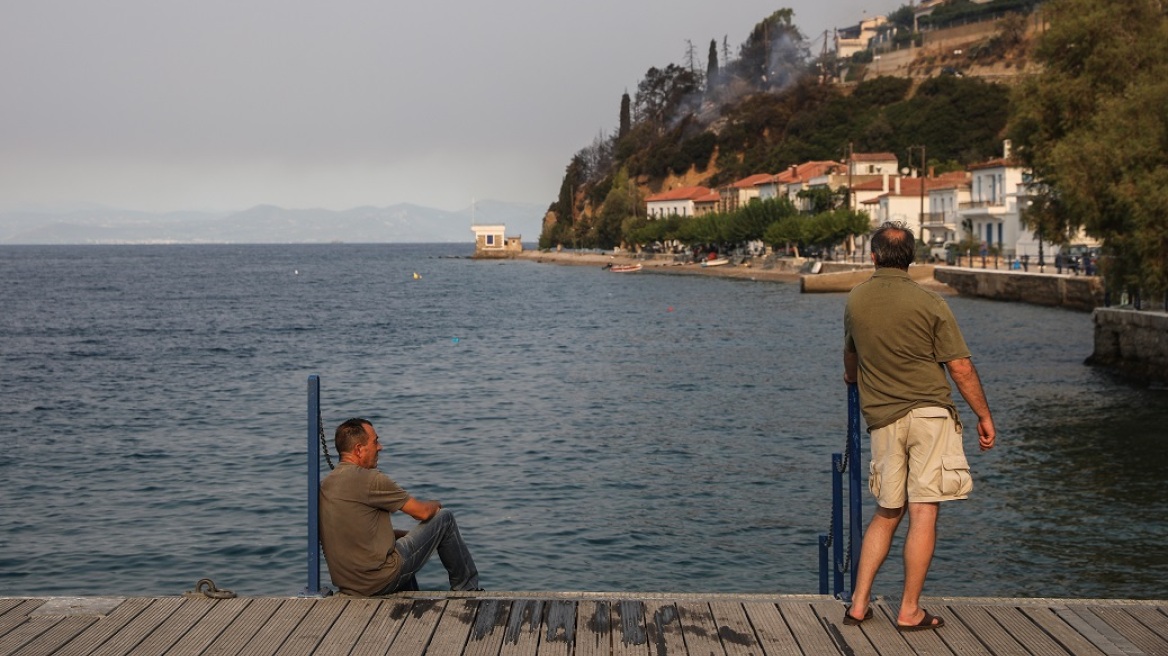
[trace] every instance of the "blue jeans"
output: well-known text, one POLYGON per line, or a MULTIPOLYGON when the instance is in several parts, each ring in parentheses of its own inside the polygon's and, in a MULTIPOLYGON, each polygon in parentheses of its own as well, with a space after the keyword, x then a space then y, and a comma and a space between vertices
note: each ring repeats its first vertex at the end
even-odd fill
POLYGON ((472 557, 461 536, 453 512, 441 508, 432 518, 415 526, 407 535, 396 540, 395 549, 402 557, 402 566, 396 579, 377 594, 383 595, 401 591, 418 589, 415 575, 426 563, 436 551, 448 574, 451 590, 460 591, 479 589, 478 572, 472 557))

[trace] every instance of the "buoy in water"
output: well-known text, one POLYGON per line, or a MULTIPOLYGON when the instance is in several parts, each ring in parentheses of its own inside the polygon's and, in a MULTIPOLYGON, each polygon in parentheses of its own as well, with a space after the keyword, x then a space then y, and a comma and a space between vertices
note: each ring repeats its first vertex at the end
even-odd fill
POLYGON ((416 272, 413 273, 413 278, 414 280, 418 280, 421 279, 421 276, 416 272))

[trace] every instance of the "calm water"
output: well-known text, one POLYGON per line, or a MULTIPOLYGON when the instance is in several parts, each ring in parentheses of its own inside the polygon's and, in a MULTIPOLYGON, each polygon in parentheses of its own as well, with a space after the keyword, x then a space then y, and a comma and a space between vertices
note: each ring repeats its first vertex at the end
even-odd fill
MULTIPOLYGON (((841 378, 842 295, 799 295, 796 285, 647 274, 618 276, 590 267, 470 261, 468 245, 302 245, 296 246, 0 247, 0 354, 4 387, 0 407, 0 594, 178 594, 206 575, 241 594, 295 594, 305 587, 305 392, 307 375, 320 373, 327 431, 351 415, 370 417, 386 444, 381 466, 417 497, 440 499, 456 512, 490 590, 817 592, 817 536, 827 530, 830 510, 830 453, 843 449, 847 402, 841 378)), ((938 554, 926 593, 932 594, 1168 598, 1168 497, 1163 491, 1168 391, 1137 387, 1082 365, 1093 340, 1088 313, 952 298, 997 415, 1000 447, 989 454, 970 453, 977 487, 971 501, 944 506, 938 554)), ((899 557, 892 557, 875 592, 898 594, 899 557)), ((421 583, 442 588, 441 570, 430 568, 421 583)))

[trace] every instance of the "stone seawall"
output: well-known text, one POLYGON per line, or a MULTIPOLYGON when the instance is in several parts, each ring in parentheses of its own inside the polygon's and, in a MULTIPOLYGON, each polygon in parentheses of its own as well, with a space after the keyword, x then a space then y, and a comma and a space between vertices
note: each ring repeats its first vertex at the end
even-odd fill
POLYGON ((1090 311, 1104 304, 1104 291, 1101 278, 1091 276, 1080 276, 977 269, 953 267, 937 267, 933 273, 936 279, 952 288, 959 294, 1008 301, 1024 302, 1039 305, 1056 306, 1085 311, 1090 311))
POLYGON ((1090 365, 1111 368, 1131 377, 1150 382, 1168 383, 1168 314, 1115 308, 1096 308, 1093 314, 1094 328, 1094 351, 1085 363, 1090 365))

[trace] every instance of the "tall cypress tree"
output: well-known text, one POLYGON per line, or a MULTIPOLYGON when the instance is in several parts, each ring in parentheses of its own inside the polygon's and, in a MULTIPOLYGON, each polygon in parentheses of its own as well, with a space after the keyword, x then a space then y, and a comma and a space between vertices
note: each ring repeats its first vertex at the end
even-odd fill
POLYGON ((630 97, 626 90, 621 99, 618 134, 618 139, 627 135, 631 128, 630 108, 631 104, 630 97))
POLYGON ((717 48, 716 40, 711 39, 708 54, 706 82, 707 84, 706 89, 707 95, 711 94, 715 87, 715 83, 719 68, 717 48))

